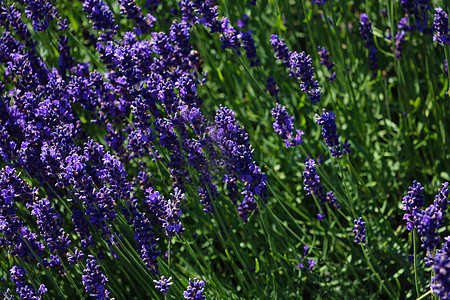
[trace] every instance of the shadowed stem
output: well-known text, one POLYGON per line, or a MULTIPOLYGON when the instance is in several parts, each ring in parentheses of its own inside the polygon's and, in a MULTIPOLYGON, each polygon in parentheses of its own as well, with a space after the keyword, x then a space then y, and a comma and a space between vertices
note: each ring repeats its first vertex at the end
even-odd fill
POLYGON ((420 293, 419 286, 417 269, 417 265, 416 254, 417 250, 416 239, 416 230, 414 229, 412 233, 413 243, 413 248, 414 254, 413 252, 414 262, 414 272, 415 282, 415 286, 417 297, 419 297, 420 293))
POLYGON ((363 244, 361 242, 360 246, 361 244, 362 251, 367 262, 369 266, 369 267, 378 279, 380 282, 382 286, 387 293, 391 299, 396 299, 392 294, 391 292, 384 283, 380 276, 373 266, 371 262, 369 257, 368 257, 363 244))

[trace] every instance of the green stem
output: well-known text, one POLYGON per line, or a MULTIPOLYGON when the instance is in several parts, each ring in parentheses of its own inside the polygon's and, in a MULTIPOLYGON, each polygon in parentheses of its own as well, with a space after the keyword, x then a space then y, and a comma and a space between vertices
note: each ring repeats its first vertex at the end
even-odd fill
POLYGON ((417 295, 418 298, 420 294, 419 286, 417 268, 417 262, 416 255, 417 251, 416 238, 416 230, 414 229, 412 233, 413 243, 413 248, 414 254, 413 252, 414 258, 414 269, 415 283, 415 287, 417 295))
POLYGON ((430 290, 415 300, 420 300, 424 299, 433 292, 431 291, 433 290, 430 290))
POLYGON ((392 294, 391 292, 384 283, 380 276, 373 266, 371 262, 369 257, 368 257, 363 244, 361 244, 362 251, 369 267, 371 270, 373 272, 380 282, 382 286, 391 299, 396 299, 392 294))

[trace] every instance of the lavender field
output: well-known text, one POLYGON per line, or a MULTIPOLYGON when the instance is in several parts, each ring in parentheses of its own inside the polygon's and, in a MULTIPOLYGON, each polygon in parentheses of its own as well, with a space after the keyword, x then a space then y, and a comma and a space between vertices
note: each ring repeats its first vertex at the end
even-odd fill
POLYGON ((322 0, 0 0, 0 293, 4 299, 355 299, 450 299, 450 219, 448 215, 450 174, 450 74, 446 60, 450 59, 449 0, 410 0, 350 1, 322 0))

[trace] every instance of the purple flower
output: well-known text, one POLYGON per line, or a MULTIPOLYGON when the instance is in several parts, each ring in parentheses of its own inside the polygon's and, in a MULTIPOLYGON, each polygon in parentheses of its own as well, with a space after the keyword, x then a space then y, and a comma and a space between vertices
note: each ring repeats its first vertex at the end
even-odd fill
POLYGON ((162 293, 166 293, 169 289, 172 284, 173 286, 172 277, 170 277, 167 279, 163 276, 159 279, 161 280, 153 280, 154 284, 155 282, 156 284, 155 288, 162 293))
POLYGON ((346 138, 343 144, 342 143, 343 153, 348 155, 351 151, 351 144, 349 143, 347 139, 346 138))
POLYGON ((16 292, 19 296, 20 299, 32 299, 34 300, 41 299, 41 297, 47 290, 44 284, 41 284, 37 292, 33 288, 30 284, 26 283, 25 272, 24 268, 20 266, 13 266, 10 270, 11 275, 11 279, 12 279, 16 286, 16 292))
POLYGON ((7 166, 0 171, 0 232, 2 236, 0 239, 0 244, 7 247, 9 253, 15 256, 18 256, 28 261, 36 259, 35 254, 41 256, 45 247, 44 245, 36 241, 37 234, 30 232, 29 228, 24 223, 17 215, 17 210, 15 202, 21 202, 27 205, 33 200, 37 191, 28 187, 27 183, 14 173, 16 170, 7 166))
POLYGON ((316 264, 317 263, 316 260, 308 259, 309 266, 309 270, 312 271, 312 270, 316 264))
POLYGON ((305 162, 305 171, 303 172, 304 182, 305 185, 303 189, 307 191, 307 195, 311 195, 313 194, 317 196, 321 201, 325 201, 325 197, 326 197, 323 191, 323 186, 320 181, 320 178, 316 171, 315 166, 316 165, 314 159, 310 159, 305 162))
POLYGON ((378 67, 376 55, 377 49, 375 46, 373 33, 372 32, 372 24, 370 20, 368 18, 367 14, 364 13, 360 15, 360 25, 359 29, 363 40, 365 41, 364 46, 366 48, 369 50, 369 67, 373 74, 373 78, 374 76, 375 78, 378 67))
POLYGON ((301 136, 305 133, 299 130, 296 130, 296 135, 294 138, 294 129, 293 124, 294 116, 289 116, 287 112, 285 107, 278 104, 272 111, 272 115, 275 119, 275 122, 273 123, 273 127, 276 133, 280 135, 283 139, 287 148, 294 146, 300 145, 303 141, 302 142, 301 136))
POLYGON ((97 262, 94 257, 95 256, 89 255, 86 261, 86 267, 82 272, 86 275, 82 275, 82 280, 85 287, 86 292, 90 292, 90 296, 103 300, 104 299, 110 299, 109 296, 110 292, 106 289, 105 284, 108 280, 106 276, 102 272, 99 265, 97 265, 97 262))
POLYGON ((276 99, 278 99, 278 94, 279 90, 275 80, 273 76, 269 76, 267 79, 266 84, 266 88, 270 95, 276 99))
POLYGON ((197 280, 195 277, 193 280, 189 278, 189 285, 187 288, 187 290, 183 292, 183 295, 185 299, 190 300, 202 300, 207 298, 203 295, 205 282, 201 280, 197 280))
POLYGON ((259 65, 260 61, 260 60, 257 56, 256 50, 255 43, 252 37, 252 33, 249 29, 247 32, 241 32, 240 35, 243 43, 243 47, 246 51, 246 55, 250 62, 249 66, 251 67, 255 67, 259 65))
POLYGON ((332 74, 328 77, 330 81, 334 81, 336 77, 336 72, 332 70, 335 64, 335 63, 330 61, 330 58, 328 50, 325 48, 320 47, 322 46, 318 46, 318 51, 320 58, 320 64, 324 65, 328 70, 332 74))
POLYGON ((450 241, 450 236, 445 238, 446 242, 443 244, 441 249, 437 250, 435 255, 432 261, 432 268, 435 276, 432 277, 430 286, 433 293, 438 295, 440 299, 448 299, 450 296, 450 241))
POLYGON ((134 31, 139 35, 147 33, 153 28, 153 24, 156 20, 156 18, 150 14, 147 14, 147 16, 144 16, 141 11, 141 8, 136 5, 135 0, 119 0, 120 7, 120 11, 122 15, 126 15, 128 19, 134 19, 138 28, 134 28, 134 31))
POLYGON ((409 26, 409 20, 407 16, 405 17, 404 17, 399 20, 398 29, 402 30, 406 32, 410 32, 414 29, 413 28, 412 26, 409 26))
POLYGON ((85 249, 89 248, 90 247, 95 244, 95 242, 89 229, 89 226, 84 213, 79 210, 75 208, 76 209, 72 209, 72 215, 71 217, 75 227, 74 230, 80 237, 81 243, 81 247, 85 249))
POLYGON ((28 18, 32 20, 34 30, 39 31, 45 31, 49 25, 49 21, 53 19, 58 17, 58 13, 55 7, 53 7, 50 1, 42 0, 22 0, 26 6, 25 12, 28 18))
POLYGON ((400 31, 395 34, 394 39, 395 49, 394 53, 396 58, 399 59, 401 58, 402 54, 402 46, 403 44, 406 40, 406 35, 405 31, 400 31))
POLYGON ((240 28, 246 27, 248 25, 248 21, 249 19, 248 15, 244 14, 242 15, 242 19, 238 19, 237 22, 237 26, 240 28))
POLYGON ((185 195, 179 188, 175 188, 175 191, 170 200, 165 200, 163 196, 161 196, 159 192, 154 190, 153 188, 150 188, 145 191, 147 195, 143 201, 145 205, 147 210, 153 218, 152 221, 161 223, 164 229, 167 236, 172 237, 177 234, 181 235, 184 231, 179 217, 182 213, 180 207, 182 202, 185 202, 185 195))
POLYGON ((338 201, 334 195, 333 191, 330 191, 326 194, 325 201, 323 202, 328 203, 329 206, 338 209, 340 208, 340 204, 336 202, 338 201))
POLYGON ((407 15, 412 17, 413 16, 415 20, 415 26, 411 26, 411 31, 417 26, 418 31, 423 33, 428 34, 432 33, 432 26, 428 28, 428 21, 427 16, 430 9, 430 0, 401 0, 400 2, 404 9, 407 15))
POLYGON ((281 60, 287 66, 285 67, 290 67, 290 59, 291 53, 283 39, 280 40, 278 36, 276 35, 271 35, 271 37, 270 42, 276 54, 276 57, 281 60))
POLYGON ((238 55, 240 55, 240 51, 241 43, 239 39, 239 35, 238 33, 233 26, 228 23, 230 23, 229 19, 225 18, 222 21, 222 33, 220 36, 221 48, 224 49, 231 49, 235 50, 238 55))
POLYGON ((335 120, 335 114, 331 112, 326 112, 324 108, 322 116, 316 115, 316 123, 322 127, 322 135, 326 144, 329 148, 332 156, 339 158, 342 154, 339 140, 339 136, 337 134, 337 128, 335 120))
POLYGON ((444 215, 446 214, 448 203, 449 205, 448 198, 450 191, 448 188, 449 184, 450 183, 446 182, 442 184, 443 187, 439 190, 438 194, 435 196, 434 205, 438 206, 443 212, 443 216, 444 215))
POLYGON ((44 239, 51 253, 57 253, 61 255, 65 255, 71 242, 68 235, 62 227, 62 218, 58 213, 54 212, 54 208, 50 204, 49 199, 45 199, 35 202, 30 206, 32 215, 36 216, 37 220, 37 224, 40 230, 41 235, 44 239))
POLYGON ((105 31, 100 35, 102 40, 112 40, 112 39, 116 33, 118 27, 115 23, 114 16, 109 8, 103 1, 99 0, 84 0, 83 7, 83 11, 86 12, 90 22, 93 24, 93 29, 105 31))
POLYGON ((425 199, 423 195, 424 187, 421 186, 420 182, 414 180, 412 186, 410 187, 407 195, 403 197, 402 203, 404 204, 403 209, 405 212, 403 219, 408 221, 406 227, 408 230, 412 230, 414 226, 414 222, 413 217, 418 209, 424 206, 425 202, 425 199))
MULTIPOLYGON (((307 191, 307 195, 314 195, 320 200, 320 204, 328 203, 329 206, 338 209, 341 207, 334 195, 333 191, 329 191, 329 192, 325 194, 323 185, 321 184, 319 175, 317 173, 315 167, 315 163, 314 159, 310 159, 305 161, 305 171, 303 172, 304 182, 305 185, 303 189, 307 191)), ((323 207, 322 208, 323 214, 318 214, 317 216, 319 220, 324 218, 325 211, 323 207)))
POLYGON ((147 267, 152 273, 157 274, 158 272, 158 264, 157 260, 160 253, 160 251, 156 251, 156 245, 159 239, 154 237, 154 232, 153 234, 150 220, 146 218, 144 214, 139 211, 137 201, 138 200, 134 199, 129 202, 127 207, 122 209, 124 215, 129 219, 128 224, 133 226, 135 230, 134 238, 137 244, 137 251, 144 263, 147 267))
POLYGON ((233 111, 225 107, 220 106, 219 110, 216 113, 215 122, 215 126, 209 129, 212 140, 217 143, 222 153, 222 164, 227 172, 224 179, 227 184, 227 187, 231 201, 235 204, 239 189, 236 184, 239 179, 244 185, 244 191, 240 192, 244 196, 244 200, 240 203, 238 208, 239 214, 244 222, 247 222, 248 216, 252 213, 258 213, 257 203, 254 197, 259 196, 263 199, 266 199, 267 189, 267 177, 256 164, 253 160, 253 150, 249 142, 249 137, 245 130, 238 122, 233 111))
MULTIPOLYGON (((303 256, 304 257, 300 256, 298 257, 300 260, 298 266, 297 264, 297 268, 305 269, 304 268, 304 264, 303 266, 304 258, 308 255, 309 247, 305 245, 303 248, 304 249, 303 256)), ((308 269, 311 271, 316 264, 316 261, 312 259, 308 259, 308 263, 309 267, 308 269)))
POLYGON ((427 253, 425 260, 425 265, 430 266, 433 262, 433 252, 439 241, 440 237, 438 231, 444 224, 443 216, 447 213, 449 189, 447 189, 449 183, 447 182, 442 184, 442 188, 436 196, 434 202, 424 210, 416 210, 413 215, 414 219, 414 226, 417 230, 421 238, 422 243, 421 247, 426 249, 427 253))
POLYGON ((353 233, 355 233, 355 243, 362 243, 362 244, 366 243, 366 235, 365 237, 366 229, 365 230, 366 221, 365 223, 362 217, 358 218, 360 219, 355 219, 354 222, 354 228, 353 233))
POLYGON ((308 97, 312 103, 316 103, 320 101, 321 91, 318 81, 314 79, 314 69, 312 66, 312 60, 309 55, 307 55, 303 52, 299 53, 295 51, 290 54, 290 77, 296 78, 302 82, 300 86, 303 92, 308 92, 308 97))
POLYGON ((170 200, 166 201, 165 205, 163 208, 163 213, 158 216, 162 222, 162 227, 164 228, 165 232, 168 237, 172 237, 176 235, 176 234, 181 235, 184 231, 184 229, 179 218, 182 214, 181 207, 181 203, 185 201, 185 194, 179 189, 175 187, 175 190, 170 200))
POLYGON ((438 42, 443 45, 447 45, 449 43, 448 24, 448 15, 446 11, 444 11, 441 7, 437 7, 436 9, 435 7, 436 14, 434 14, 434 19, 433 24, 436 32, 433 36, 433 40, 438 42))
POLYGON ((67 70, 73 67, 74 61, 74 60, 70 53, 70 47, 68 44, 68 38, 64 36, 61 35, 59 39, 59 47, 60 55, 58 65, 59 63, 59 73, 63 76, 67 75, 66 74, 66 70, 67 70))

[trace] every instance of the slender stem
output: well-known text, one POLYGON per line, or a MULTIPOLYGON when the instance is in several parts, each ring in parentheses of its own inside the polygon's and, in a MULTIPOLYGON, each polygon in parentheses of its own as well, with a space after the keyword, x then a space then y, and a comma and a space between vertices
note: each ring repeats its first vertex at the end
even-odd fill
POLYGON ((371 262, 369 257, 368 257, 363 244, 361 244, 362 251, 367 262, 369 267, 378 279, 380 282, 382 286, 387 293, 391 299, 395 299, 391 292, 384 283, 380 276, 373 266, 371 262))
POLYGON ((431 288, 430 290, 415 300, 421 300, 425 298, 432 293, 432 292, 431 288))
POLYGON ((417 268, 417 262, 416 255, 417 251, 416 238, 416 230, 414 229, 412 233, 413 243, 413 248, 414 254, 413 252, 414 258, 414 267, 415 285, 417 297, 419 297, 420 293, 419 286, 417 268))
MULTIPOLYGON (((172 239, 169 239, 168 244, 168 274, 169 272, 168 277, 170 277, 171 271, 171 243, 172 239)), ((165 299, 167 300, 170 299, 170 288, 165 295, 165 299)))

